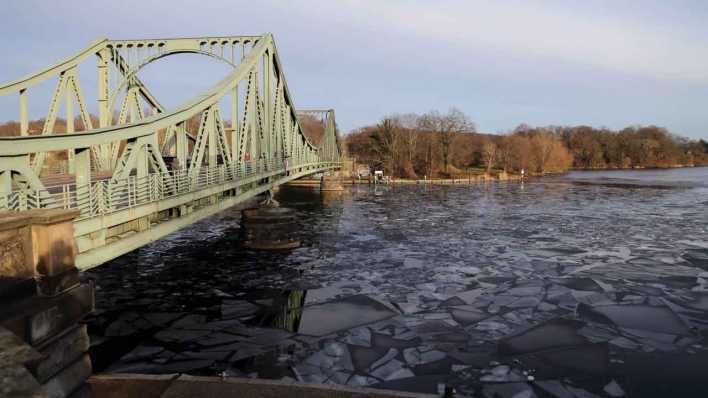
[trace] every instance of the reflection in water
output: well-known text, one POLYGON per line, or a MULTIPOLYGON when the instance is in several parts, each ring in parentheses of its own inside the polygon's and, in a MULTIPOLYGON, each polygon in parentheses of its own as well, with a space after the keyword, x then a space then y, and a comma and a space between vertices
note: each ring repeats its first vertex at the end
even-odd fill
POLYGON ((321 203, 325 206, 331 206, 340 203, 343 199, 345 195, 344 191, 320 191, 321 203))
POLYGON ((291 332, 298 333, 307 291, 303 290, 289 290, 282 293, 271 298, 272 305, 263 308, 249 324, 262 327, 270 327, 283 329, 291 332))
POLYGON ((463 396, 641 396, 708 396, 704 375, 708 359, 706 311, 708 307, 708 191, 705 187, 656 189, 651 181, 631 187, 578 184, 560 179, 468 186, 351 186, 341 195, 324 195, 317 190, 285 187, 276 199, 297 211, 303 247, 287 253, 256 253, 238 248, 239 209, 229 210, 87 273, 97 279, 97 313, 89 322, 97 371, 254 376, 437 393, 439 383, 452 383, 463 396))

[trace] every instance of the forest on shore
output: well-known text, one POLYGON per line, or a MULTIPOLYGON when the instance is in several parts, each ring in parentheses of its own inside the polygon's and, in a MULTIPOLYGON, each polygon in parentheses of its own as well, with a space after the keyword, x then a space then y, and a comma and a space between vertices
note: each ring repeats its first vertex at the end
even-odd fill
MULTIPOLYGON (((586 126, 557 126, 535 127, 523 124, 504 134, 479 134, 472 120, 460 110, 453 108, 445 113, 433 111, 423 114, 395 114, 383 118, 379 123, 359 128, 340 138, 340 145, 343 151, 371 170, 384 170, 387 175, 399 178, 439 178, 467 176, 471 173, 496 173, 500 171, 519 173, 522 169, 531 174, 559 173, 572 169, 613 169, 687 167, 708 165, 708 142, 704 140, 692 140, 672 134, 665 128, 654 126, 632 126, 619 130, 586 126)), ((318 144, 324 133, 324 121, 307 115, 300 115, 300 121, 305 133, 314 144, 318 144)), ((12 121, 0 124, 0 136, 19 135, 19 122, 12 121)), ((39 134, 46 122, 42 119, 29 121, 29 134, 39 134)), ((58 133, 66 133, 66 120, 57 117, 52 131, 58 133)), ((195 135, 199 127, 199 118, 195 117, 187 121, 187 129, 195 135)), ((74 122, 76 131, 84 130, 83 122, 78 117, 74 122)), ((65 159, 65 153, 57 153, 49 159, 65 159)), ((98 125, 97 117, 91 115, 93 124, 98 125)))
POLYGON ((423 114, 396 114, 383 118, 378 124, 361 127, 344 137, 345 146, 349 155, 372 169, 383 170, 390 176, 402 178, 430 178, 464 176, 471 172, 484 172, 491 173, 502 171, 519 173, 522 169, 531 174, 559 173, 572 169, 614 169, 688 167, 708 165, 708 143, 704 140, 690 140, 670 133, 667 129, 656 126, 630 126, 620 130, 582 126, 555 126, 535 127, 523 124, 504 134, 479 134, 470 118, 458 109, 453 108, 446 112, 433 111, 423 114))

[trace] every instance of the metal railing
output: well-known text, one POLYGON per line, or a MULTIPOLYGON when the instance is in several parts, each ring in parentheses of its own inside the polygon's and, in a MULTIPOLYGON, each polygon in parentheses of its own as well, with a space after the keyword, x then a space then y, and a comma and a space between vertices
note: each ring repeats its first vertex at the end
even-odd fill
POLYGON ((231 183, 262 175, 267 176, 307 167, 324 168, 338 165, 339 162, 326 161, 310 163, 288 159, 290 163, 285 163, 283 159, 276 158, 246 161, 239 164, 222 164, 214 167, 202 166, 197 174, 185 169, 175 170, 163 173, 152 173, 142 177, 133 176, 120 180, 104 179, 81 185, 69 184, 50 186, 42 190, 17 190, 0 197, 0 209, 17 211, 40 208, 80 209, 81 213, 77 220, 90 218, 199 191, 226 183, 231 183))

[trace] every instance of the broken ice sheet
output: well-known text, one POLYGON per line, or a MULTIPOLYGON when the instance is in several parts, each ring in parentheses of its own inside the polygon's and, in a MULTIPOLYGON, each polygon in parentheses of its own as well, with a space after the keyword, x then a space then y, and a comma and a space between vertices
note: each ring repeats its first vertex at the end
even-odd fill
POLYGON ((578 305, 578 313, 582 318, 597 322, 613 324, 620 327, 632 329, 636 329, 676 335, 688 335, 690 332, 682 320, 667 307, 663 306, 633 305, 604 305, 591 307, 582 303, 578 305))
MULTIPOLYGON (((307 297, 323 303, 341 295, 361 294, 384 297, 398 304, 394 312, 406 313, 362 326, 356 321, 321 337, 299 335, 283 338, 297 341, 292 366, 310 366, 301 362, 333 340, 346 344, 357 372, 312 367, 308 381, 384 386, 397 389, 438 385, 442 378, 417 373, 450 370, 468 376, 463 390, 483 397, 478 373, 494 359, 521 369, 527 363, 541 363, 533 389, 541 397, 541 375, 579 372, 564 366, 576 356, 591 355, 588 365, 601 369, 602 346, 588 343, 607 343, 613 353, 613 371, 630 372, 634 385, 621 374, 615 378, 624 391, 633 392, 676 368, 675 376, 663 383, 674 389, 705 379, 693 357, 704 354, 707 301, 699 292, 708 290, 708 273, 688 260, 700 260, 700 253, 685 250, 708 248, 703 214, 705 197, 696 202, 690 192, 657 193, 650 190, 600 190, 550 185, 539 181, 520 190, 516 185, 418 190, 402 187, 394 194, 386 190, 380 197, 361 186, 352 200, 322 209, 306 205, 303 230, 312 245, 283 256, 254 255, 224 249, 226 243, 211 231, 221 225, 208 220, 192 236, 189 228, 179 231, 178 251, 170 250, 158 246, 146 246, 138 257, 132 254, 92 272, 103 289, 97 296, 97 305, 112 312, 102 315, 99 332, 120 318, 120 312, 138 311, 147 322, 126 316, 125 322, 114 325, 110 332, 130 333, 148 326, 146 339, 160 328, 205 330, 256 338, 237 318, 250 316, 251 307, 234 305, 240 300, 262 308, 275 304, 271 298, 246 292, 250 287, 291 288, 293 284, 332 287, 307 297), (681 308, 673 313, 698 330, 689 335, 676 335, 633 325, 619 325, 606 316, 601 323, 582 316, 576 338, 563 338, 563 331, 548 329, 550 338, 539 335, 524 342, 536 352, 519 349, 516 354, 499 358, 496 341, 530 330, 529 322, 541 326, 551 317, 576 318, 578 302, 593 307, 620 303, 672 309, 661 300, 669 300, 681 308), (417 376, 383 382, 368 375, 368 368, 392 349, 399 354, 389 360, 406 361, 400 372, 412 371, 417 376), (404 352, 408 350, 445 352, 448 357, 411 368, 404 352), (162 314, 151 320, 146 313, 205 314, 208 319, 196 319, 184 327, 170 327, 177 319, 163 320, 162 314), (163 271, 132 275, 128 264, 137 264, 141 273, 151 252, 161 257, 163 271), (654 349, 656 369, 644 369, 645 358, 620 362, 628 355, 654 349), (696 206, 702 206, 690 216, 674 217, 664 205, 696 206), (300 268, 297 275, 286 272, 310 261, 318 266, 300 268), (221 314, 225 314, 235 323, 225 328, 221 314), (214 237, 213 246, 201 238, 207 233, 214 237), (686 355, 671 362, 666 356, 681 353, 686 355), (671 345, 679 348, 671 352, 658 351, 671 345), (569 344, 555 347, 555 338, 569 344), (409 206, 416 199, 421 206, 409 206), (132 308, 119 308, 124 302, 132 308)), ((234 353, 250 356, 263 351, 261 344, 237 342, 214 346, 199 346, 211 337, 207 335, 187 342, 186 351, 148 357, 147 370, 156 372, 157 360, 167 362, 177 355, 213 358, 234 353)), ((601 377, 586 384, 553 378, 572 398, 609 395, 603 389, 612 380, 601 377)), ((177 343, 148 340, 144 343, 176 349, 177 343)), ((267 344, 282 337, 264 333, 257 338, 267 344)), ((336 349, 331 349, 327 358, 339 359, 336 349)), ((657 384, 640 391, 654 391, 657 384)), ((515 392, 530 395, 526 388, 515 392)), ((244 375, 255 371, 243 368, 244 375)))
POLYGON ((580 345, 587 343, 587 339, 579 334, 578 330, 583 326, 583 322, 561 318, 556 318, 539 325, 529 328, 524 331, 500 340, 498 345, 500 354, 505 355, 515 355, 544 350, 554 348, 580 345))
POLYGON ((317 304, 305 307, 302 316, 300 323, 299 333, 307 335, 318 336, 323 336, 333 332, 349 328, 374 322, 394 316, 396 313, 392 311, 386 306, 379 302, 363 295, 357 295, 322 304, 317 304))
POLYGON ((414 376, 413 372, 409 369, 404 367, 404 363, 395 359, 391 359, 391 360, 380 366, 372 370, 370 374, 375 377, 382 380, 392 380, 405 378, 414 376))
POLYGON ((530 385, 526 383, 520 383, 515 383, 487 384, 486 383, 482 389, 482 394, 487 398, 535 398, 537 397, 530 385))

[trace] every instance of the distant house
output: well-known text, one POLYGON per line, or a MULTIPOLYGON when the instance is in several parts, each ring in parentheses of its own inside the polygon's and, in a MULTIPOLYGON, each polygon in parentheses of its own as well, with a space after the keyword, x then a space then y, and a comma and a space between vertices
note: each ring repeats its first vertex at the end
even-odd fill
POLYGON ((363 177, 368 177, 370 174, 370 170, 368 166, 362 165, 358 165, 357 169, 356 170, 357 175, 363 177))

